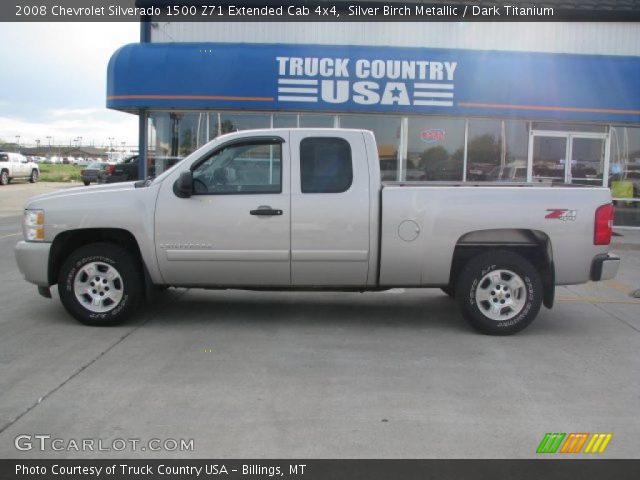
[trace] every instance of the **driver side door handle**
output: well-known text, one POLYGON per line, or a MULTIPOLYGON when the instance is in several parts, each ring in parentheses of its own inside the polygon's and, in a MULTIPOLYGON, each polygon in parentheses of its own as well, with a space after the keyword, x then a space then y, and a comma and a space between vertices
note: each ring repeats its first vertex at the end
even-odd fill
POLYGON ((274 209, 269 206, 261 206, 256 209, 252 210, 250 210, 250 214, 252 215, 261 216, 278 216, 283 214, 283 211, 279 209, 274 209))

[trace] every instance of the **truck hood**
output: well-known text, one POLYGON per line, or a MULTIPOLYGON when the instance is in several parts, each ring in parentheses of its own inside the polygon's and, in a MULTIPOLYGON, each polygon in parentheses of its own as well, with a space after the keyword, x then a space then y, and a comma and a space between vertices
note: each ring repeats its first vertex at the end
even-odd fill
POLYGON ((107 195, 111 192, 116 194, 125 190, 131 190, 135 189, 135 182, 124 182, 118 183, 83 187, 72 187, 63 189, 53 192, 39 195, 29 198, 25 204, 25 208, 39 208, 45 205, 47 200, 56 199, 66 197, 70 200, 81 202, 83 198, 97 194, 102 196, 107 195))

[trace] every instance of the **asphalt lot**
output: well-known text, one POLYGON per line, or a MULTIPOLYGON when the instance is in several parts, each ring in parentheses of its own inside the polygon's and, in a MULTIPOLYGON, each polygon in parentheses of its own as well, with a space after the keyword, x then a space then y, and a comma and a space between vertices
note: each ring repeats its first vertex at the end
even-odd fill
POLYGON ((0 458, 378 458, 535 458, 535 449, 546 432, 613 432, 604 458, 637 458, 640 439, 640 300, 628 295, 640 287, 640 235, 629 233, 615 239, 616 251, 623 256, 622 270, 617 280, 559 289, 554 310, 542 310, 537 320, 521 334, 504 338, 479 335, 466 326, 452 301, 437 290, 394 290, 383 293, 279 293, 228 291, 170 290, 129 324, 112 328, 91 328, 76 323, 62 308, 54 288, 54 300, 39 297, 35 288, 23 281, 14 261, 13 246, 19 238, 20 209, 26 195, 54 188, 43 183, 0 187, 0 307, 0 458), (97 452, 15 450, 15 437, 44 434, 65 440, 102 439, 107 447, 115 439, 193 439, 194 452, 107 451, 97 452))

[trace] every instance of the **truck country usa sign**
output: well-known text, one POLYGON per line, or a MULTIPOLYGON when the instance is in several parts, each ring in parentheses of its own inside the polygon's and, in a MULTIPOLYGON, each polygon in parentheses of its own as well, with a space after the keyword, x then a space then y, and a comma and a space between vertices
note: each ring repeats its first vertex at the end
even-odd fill
POLYGON ((636 82, 640 75, 640 61, 635 57, 592 55, 549 54, 545 53, 375 46, 204 43, 152 43, 127 45, 115 52, 110 60, 107 76, 107 107, 115 109, 136 112, 142 109, 240 110, 302 112, 423 114, 430 115, 503 117, 640 123, 640 92, 636 82))
POLYGON ((363 105, 375 105, 430 106, 449 107, 453 106, 454 90, 454 78, 458 62, 450 61, 361 59, 314 57, 283 57, 279 56, 275 58, 278 68, 278 77, 277 82, 278 102, 300 102, 337 104, 352 103, 363 105))

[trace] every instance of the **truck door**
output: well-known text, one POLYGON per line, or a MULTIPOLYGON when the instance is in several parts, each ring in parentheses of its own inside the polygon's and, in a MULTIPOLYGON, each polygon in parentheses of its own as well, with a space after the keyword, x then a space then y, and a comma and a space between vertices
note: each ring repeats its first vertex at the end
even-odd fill
POLYGON ((369 170, 363 136, 360 132, 341 131, 339 135, 329 130, 310 132, 292 130, 291 135, 291 160, 292 177, 291 190, 291 226, 292 284, 296 286, 360 286, 366 284, 369 265, 370 240, 369 235, 369 170))
POLYGON ((228 142, 191 166, 194 182, 194 192, 190 198, 179 198, 173 191, 173 181, 163 181, 156 208, 156 253, 163 278, 168 284, 214 286, 290 286, 290 182, 288 150, 285 137, 261 136, 238 139, 228 142))

